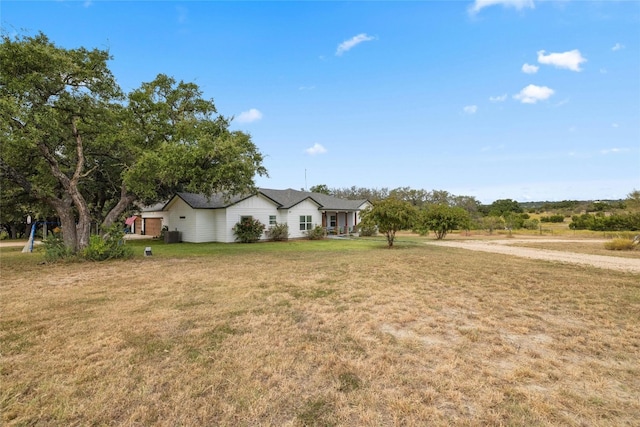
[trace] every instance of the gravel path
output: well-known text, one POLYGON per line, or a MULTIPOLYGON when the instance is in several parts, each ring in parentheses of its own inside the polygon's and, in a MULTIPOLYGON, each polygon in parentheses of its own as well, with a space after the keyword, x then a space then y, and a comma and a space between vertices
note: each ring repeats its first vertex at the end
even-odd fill
MULTIPOLYGON (((636 273, 640 273, 640 260, 620 257, 585 254, 551 250, 538 249, 513 246, 512 245, 520 243, 529 243, 533 240, 521 239, 504 239, 506 240, 476 241, 471 240, 463 241, 434 241, 427 243, 429 244, 460 248, 464 249, 487 252, 544 260, 585 265, 606 269, 611 269, 636 273)), ((547 241, 552 242, 580 242, 580 240, 555 240, 535 240, 535 242, 543 242, 547 241)))

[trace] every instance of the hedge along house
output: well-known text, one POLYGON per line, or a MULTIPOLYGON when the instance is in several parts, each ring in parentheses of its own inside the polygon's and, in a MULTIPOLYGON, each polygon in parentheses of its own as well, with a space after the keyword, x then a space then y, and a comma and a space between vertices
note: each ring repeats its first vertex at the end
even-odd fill
MULTIPOLYGON (((183 242, 235 242, 235 237, 232 228, 246 216, 258 220, 268 228, 276 224, 285 223, 289 225, 289 238, 303 238, 306 232, 317 226, 323 226, 328 232, 343 233, 351 231, 359 223, 359 212, 372 204, 366 200, 353 200, 341 199, 322 194, 289 189, 285 190, 259 189, 256 194, 226 198, 220 193, 209 197, 200 194, 186 193, 177 193, 166 203, 160 212, 155 211, 155 217, 162 216, 166 219, 164 223, 170 231, 179 231, 183 242)), ((262 240, 267 237, 263 233, 262 240)), ((142 212, 143 219, 147 216, 142 212)))

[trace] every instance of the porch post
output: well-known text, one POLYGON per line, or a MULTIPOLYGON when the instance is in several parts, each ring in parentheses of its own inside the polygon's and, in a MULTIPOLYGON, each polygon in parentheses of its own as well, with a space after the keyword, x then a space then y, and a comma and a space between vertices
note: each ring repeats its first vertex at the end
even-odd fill
POLYGON ((348 213, 350 212, 346 211, 345 214, 345 234, 348 234, 348 213))

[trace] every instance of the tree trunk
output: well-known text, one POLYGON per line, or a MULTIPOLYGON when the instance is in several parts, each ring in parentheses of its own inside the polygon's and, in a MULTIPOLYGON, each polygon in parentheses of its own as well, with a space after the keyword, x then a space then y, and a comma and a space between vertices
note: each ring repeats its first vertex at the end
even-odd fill
POLYGON ((45 199, 46 203, 53 207, 61 221, 62 235, 65 246, 74 252, 78 251, 77 232, 75 217, 72 207, 72 199, 67 195, 64 199, 50 198, 45 199))
POLYGON ((11 223, 10 226, 10 238, 13 239, 17 239, 18 233, 17 223, 11 223))
POLYGON ((121 189, 121 196, 117 204, 109 212, 106 216, 101 225, 103 228, 107 228, 111 226, 120 216, 127 208, 130 204, 134 202, 136 198, 134 196, 127 194, 126 188, 123 182, 121 189))

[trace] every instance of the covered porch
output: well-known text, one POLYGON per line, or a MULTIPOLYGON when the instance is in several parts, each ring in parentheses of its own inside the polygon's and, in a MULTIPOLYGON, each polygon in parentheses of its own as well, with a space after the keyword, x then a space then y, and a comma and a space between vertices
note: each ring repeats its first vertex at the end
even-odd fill
POLYGON ((357 210, 322 210, 322 226, 327 235, 344 235, 356 232, 359 219, 357 210))

